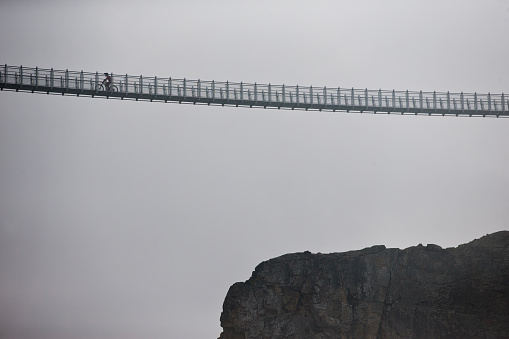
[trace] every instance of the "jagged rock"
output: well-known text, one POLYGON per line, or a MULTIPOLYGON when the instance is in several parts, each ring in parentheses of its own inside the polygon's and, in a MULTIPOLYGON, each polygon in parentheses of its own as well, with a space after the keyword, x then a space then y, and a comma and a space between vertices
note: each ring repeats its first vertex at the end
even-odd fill
POLYGON ((327 254, 312 254, 308 252, 289 254, 266 261, 257 266, 250 279, 243 283, 235 283, 229 290, 224 302, 221 323, 223 330, 219 339, 274 338, 454 338, 509 338, 509 231, 501 231, 457 247, 444 249, 437 245, 417 246, 402 250, 376 246, 357 251, 327 254))

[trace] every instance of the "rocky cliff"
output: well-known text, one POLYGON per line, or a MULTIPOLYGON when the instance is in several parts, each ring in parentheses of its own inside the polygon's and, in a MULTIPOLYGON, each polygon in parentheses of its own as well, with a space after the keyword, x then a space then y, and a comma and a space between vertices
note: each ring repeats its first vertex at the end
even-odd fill
POLYGON ((221 339, 270 338, 490 338, 509 338, 509 231, 501 231, 453 248, 444 249, 437 245, 417 246, 402 250, 376 246, 357 251, 327 254, 313 254, 309 252, 289 254, 264 262, 257 266, 250 279, 243 283, 235 283, 229 290, 225 299, 221 316, 221 339))

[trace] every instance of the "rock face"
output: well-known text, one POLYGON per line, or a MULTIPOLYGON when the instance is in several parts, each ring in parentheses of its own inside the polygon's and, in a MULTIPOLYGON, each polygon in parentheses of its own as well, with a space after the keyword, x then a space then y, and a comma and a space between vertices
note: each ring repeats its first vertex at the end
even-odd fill
POLYGON ((243 283, 235 283, 229 290, 224 302, 221 323, 223 330, 219 339, 274 338, 487 338, 509 338, 509 231, 501 231, 453 248, 443 249, 438 245, 416 246, 402 250, 376 246, 357 251, 327 254, 313 254, 309 252, 289 254, 264 262, 257 266, 250 279, 243 283))

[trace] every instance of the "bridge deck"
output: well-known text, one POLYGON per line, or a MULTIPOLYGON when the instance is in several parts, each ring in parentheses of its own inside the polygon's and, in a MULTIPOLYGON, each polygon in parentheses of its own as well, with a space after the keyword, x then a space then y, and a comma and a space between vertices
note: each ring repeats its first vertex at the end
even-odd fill
POLYGON ((505 117, 509 116, 509 102, 504 94, 492 94, 435 92, 355 89, 281 85, 222 82, 109 74, 111 78, 111 86, 108 91, 102 83, 104 76, 97 72, 93 73, 3 65, 0 69, 0 89, 40 93, 112 98, 136 100, 218 105, 287 109, 382 113, 470 116, 486 116, 505 117))

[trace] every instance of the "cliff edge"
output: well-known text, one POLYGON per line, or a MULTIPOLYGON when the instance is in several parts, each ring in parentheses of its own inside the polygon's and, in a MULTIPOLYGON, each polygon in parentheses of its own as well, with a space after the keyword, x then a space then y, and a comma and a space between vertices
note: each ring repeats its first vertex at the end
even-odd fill
POLYGON ((222 332, 219 339, 276 338, 453 338, 509 338, 509 231, 500 231, 454 248, 444 249, 437 245, 416 246, 401 250, 379 246, 344 253, 314 254, 308 252, 289 254, 263 262, 256 267, 250 279, 243 283, 236 283, 230 287, 224 302, 221 317, 222 332))

